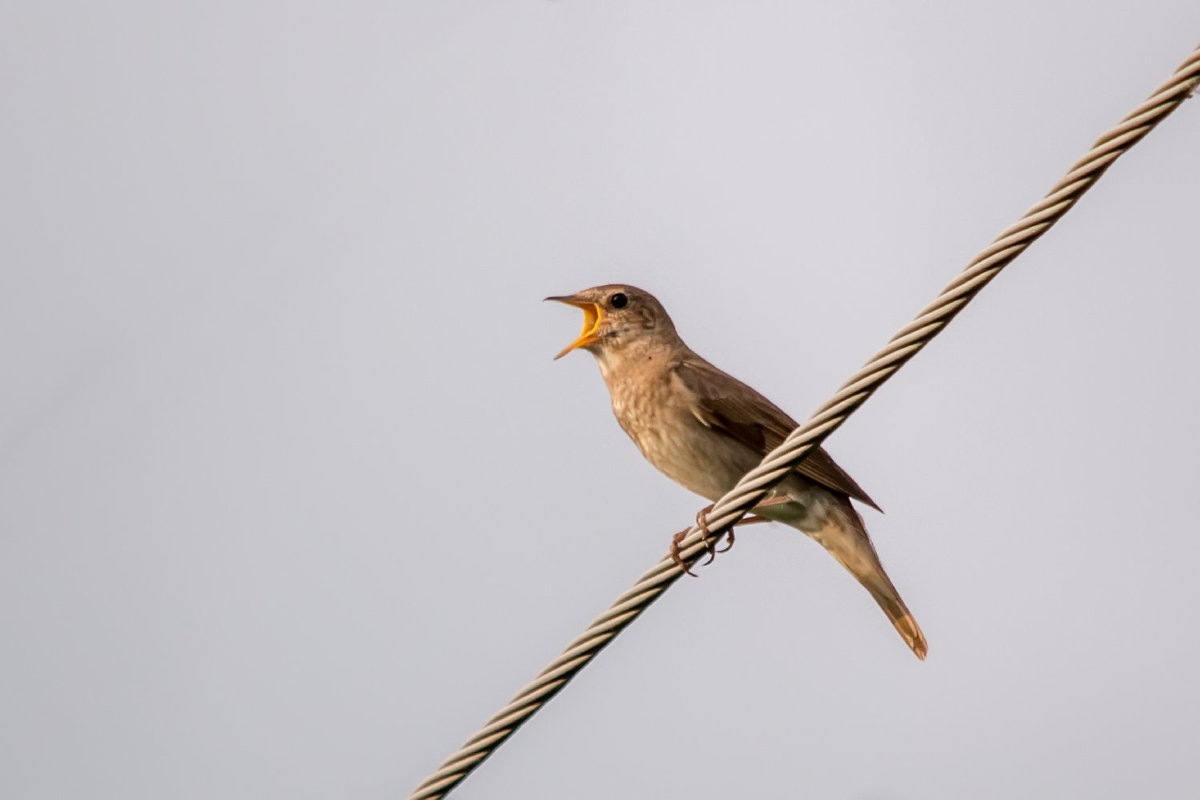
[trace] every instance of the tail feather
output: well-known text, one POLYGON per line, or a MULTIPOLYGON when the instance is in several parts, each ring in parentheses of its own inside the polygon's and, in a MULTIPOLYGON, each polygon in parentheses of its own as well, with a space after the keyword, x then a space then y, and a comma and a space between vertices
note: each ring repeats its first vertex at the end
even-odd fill
POLYGON ((899 634, 919 659, 924 660, 928 651, 928 644, 919 626, 885 571, 871 542, 860 517, 847 500, 840 514, 834 515, 821 530, 809 534, 836 558, 872 596, 887 616, 899 634))
POLYGON ((918 658, 924 660, 928 651, 928 645, 924 635, 915 619, 909 611, 881 567, 878 576, 870 582, 862 576, 855 575, 863 586, 867 589, 890 620, 897 631, 918 658))

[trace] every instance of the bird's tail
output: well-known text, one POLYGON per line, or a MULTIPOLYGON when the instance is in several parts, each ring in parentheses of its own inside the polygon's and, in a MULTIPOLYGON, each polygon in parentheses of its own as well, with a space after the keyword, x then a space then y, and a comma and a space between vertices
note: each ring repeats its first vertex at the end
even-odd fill
POLYGON ((861 518, 847 500, 837 514, 831 515, 827 525, 820 530, 809 534, 831 553, 860 583, 872 596, 890 620, 897 631, 918 658, 924 660, 928 649, 927 642, 919 626, 886 573, 868 536, 861 518))

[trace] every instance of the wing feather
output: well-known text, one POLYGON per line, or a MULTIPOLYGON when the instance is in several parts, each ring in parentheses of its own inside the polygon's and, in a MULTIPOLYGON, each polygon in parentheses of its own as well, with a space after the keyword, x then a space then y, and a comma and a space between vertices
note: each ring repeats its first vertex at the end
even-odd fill
MULTIPOLYGON (((694 397, 696 402, 693 413, 704 425, 724 433, 764 456, 780 444, 798 425, 791 417, 758 392, 695 355, 682 359, 673 366, 673 372, 694 397)), ((878 506, 844 470, 840 468, 822 447, 813 449, 796 470, 802 475, 828 488, 858 500, 878 510, 878 506)))

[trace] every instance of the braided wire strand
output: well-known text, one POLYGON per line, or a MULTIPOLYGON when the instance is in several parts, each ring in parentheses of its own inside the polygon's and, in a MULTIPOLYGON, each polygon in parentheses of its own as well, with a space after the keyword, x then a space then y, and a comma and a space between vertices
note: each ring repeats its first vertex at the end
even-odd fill
MULTIPOLYGON (((706 552, 705 526, 710 537, 721 535, 744 517, 781 480, 904 364, 940 333, 980 290, 1039 237, 1053 226, 1118 158, 1170 114, 1200 86, 1200 47, 1196 48, 1159 89, 1095 142, 1091 149, 1071 167, 1046 196, 1003 232, 877 353, 820 408, 709 509, 702 524, 692 526, 680 545, 680 557, 689 568, 706 552)), ((456 752, 414 790, 407 800, 434 800, 445 796, 561 689, 627 626, 685 572, 667 556, 646 572, 557 657, 456 752)))

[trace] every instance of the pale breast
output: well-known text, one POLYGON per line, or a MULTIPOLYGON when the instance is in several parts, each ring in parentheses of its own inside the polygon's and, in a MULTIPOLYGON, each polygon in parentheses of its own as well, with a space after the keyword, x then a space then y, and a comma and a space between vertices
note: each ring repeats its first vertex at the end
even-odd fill
POLYGON ((638 370, 613 370, 604 375, 610 392, 614 415, 647 460, 669 477, 694 492, 714 501, 729 490, 743 474, 758 464, 760 457, 744 445, 702 424, 691 409, 689 396, 681 392, 668 371, 652 362, 638 365, 638 370))

